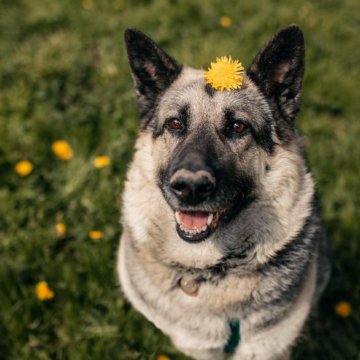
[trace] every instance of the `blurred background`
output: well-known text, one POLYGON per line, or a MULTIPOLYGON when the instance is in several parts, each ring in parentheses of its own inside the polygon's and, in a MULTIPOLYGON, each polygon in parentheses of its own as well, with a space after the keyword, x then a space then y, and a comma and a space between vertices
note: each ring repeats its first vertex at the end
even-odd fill
POLYGON ((294 350, 294 359, 360 359, 360 201, 359 40, 360 6, 358 0, 300 0, 242 1, 148 0, 136 1, 114 0, 0 0, 0 359, 185 359, 154 326, 133 310, 121 294, 115 270, 115 259, 121 228, 119 224, 120 197, 125 172, 132 155, 132 148, 137 130, 137 116, 132 85, 124 47, 123 34, 125 27, 136 27, 145 32, 182 63, 205 69, 217 56, 230 55, 248 65, 260 47, 279 29, 291 23, 298 23, 304 31, 306 42, 306 69, 303 92, 303 106, 297 122, 306 140, 309 161, 317 184, 324 220, 331 245, 333 270, 331 281, 317 309, 309 320, 305 331, 294 350))

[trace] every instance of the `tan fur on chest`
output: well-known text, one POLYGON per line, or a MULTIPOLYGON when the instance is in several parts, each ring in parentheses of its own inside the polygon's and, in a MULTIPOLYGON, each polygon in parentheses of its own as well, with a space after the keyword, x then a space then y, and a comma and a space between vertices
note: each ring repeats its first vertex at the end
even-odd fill
MULTIPOLYGON (((171 293, 178 298, 182 299, 182 302, 189 303, 193 307, 201 307, 205 308, 209 311, 220 312, 230 312, 233 307, 238 306, 243 302, 249 300, 252 292, 256 287, 258 280, 258 275, 254 274, 241 276, 237 274, 228 274, 223 278, 215 282, 201 281, 198 292, 196 296, 189 296, 181 289, 180 280, 183 277, 192 277, 185 272, 180 275, 178 271, 166 265, 161 263, 147 251, 142 246, 136 250, 136 255, 144 270, 151 280, 152 283, 158 288, 159 294, 164 294, 171 293)), ((191 276, 195 279, 201 277, 201 269, 196 274, 191 276)))

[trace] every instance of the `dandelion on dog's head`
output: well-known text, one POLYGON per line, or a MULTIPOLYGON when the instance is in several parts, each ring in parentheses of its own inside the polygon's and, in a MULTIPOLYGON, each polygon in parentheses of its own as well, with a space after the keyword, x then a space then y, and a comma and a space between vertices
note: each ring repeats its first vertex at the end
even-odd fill
POLYGON ((41 301, 44 301, 52 299, 55 295, 54 291, 50 289, 46 281, 40 281, 40 282, 36 284, 35 290, 37 298, 41 301))
POLYGON ((217 58, 215 62, 211 62, 210 66, 204 74, 206 83, 211 85, 215 90, 233 90, 238 89, 242 86, 243 78, 244 68, 239 60, 234 60, 230 57, 222 56, 224 57, 217 58))
POLYGON ((28 175, 32 172, 33 168, 33 166, 31 162, 26 160, 22 160, 24 161, 19 161, 15 166, 15 172, 20 176, 24 177, 28 175))
POLYGON ((52 143, 52 150, 55 155, 62 160, 66 160, 64 161, 70 160, 73 156, 73 151, 70 145, 64 140, 57 140, 52 143))

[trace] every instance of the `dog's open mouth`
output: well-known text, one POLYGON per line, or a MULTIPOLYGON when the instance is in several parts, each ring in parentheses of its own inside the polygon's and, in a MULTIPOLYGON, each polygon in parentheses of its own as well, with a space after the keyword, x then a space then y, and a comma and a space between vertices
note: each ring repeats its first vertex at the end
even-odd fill
POLYGON ((197 211, 184 211, 179 210, 175 211, 176 227, 178 233, 180 237, 186 241, 191 242, 199 242, 207 238, 216 228, 218 224, 220 216, 220 213, 216 213, 197 211))

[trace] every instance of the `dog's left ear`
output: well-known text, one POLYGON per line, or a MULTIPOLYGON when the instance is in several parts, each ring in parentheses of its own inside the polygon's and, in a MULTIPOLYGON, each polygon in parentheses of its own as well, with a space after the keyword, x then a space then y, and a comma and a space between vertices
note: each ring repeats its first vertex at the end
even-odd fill
POLYGON ((176 61, 162 50, 159 46, 143 33, 135 29, 127 29, 125 32, 125 39, 129 61, 136 90, 137 100, 137 104, 139 109, 141 121, 141 127, 145 128, 151 119, 156 102, 160 95, 167 89, 180 73, 182 68, 176 61))
POLYGON ((277 33, 263 48, 257 55, 247 71, 248 75, 251 79, 260 89, 280 114, 283 117, 287 120, 293 120, 300 109, 301 101, 301 88, 304 69, 304 58, 305 54, 303 33, 297 25, 290 25, 277 33))

